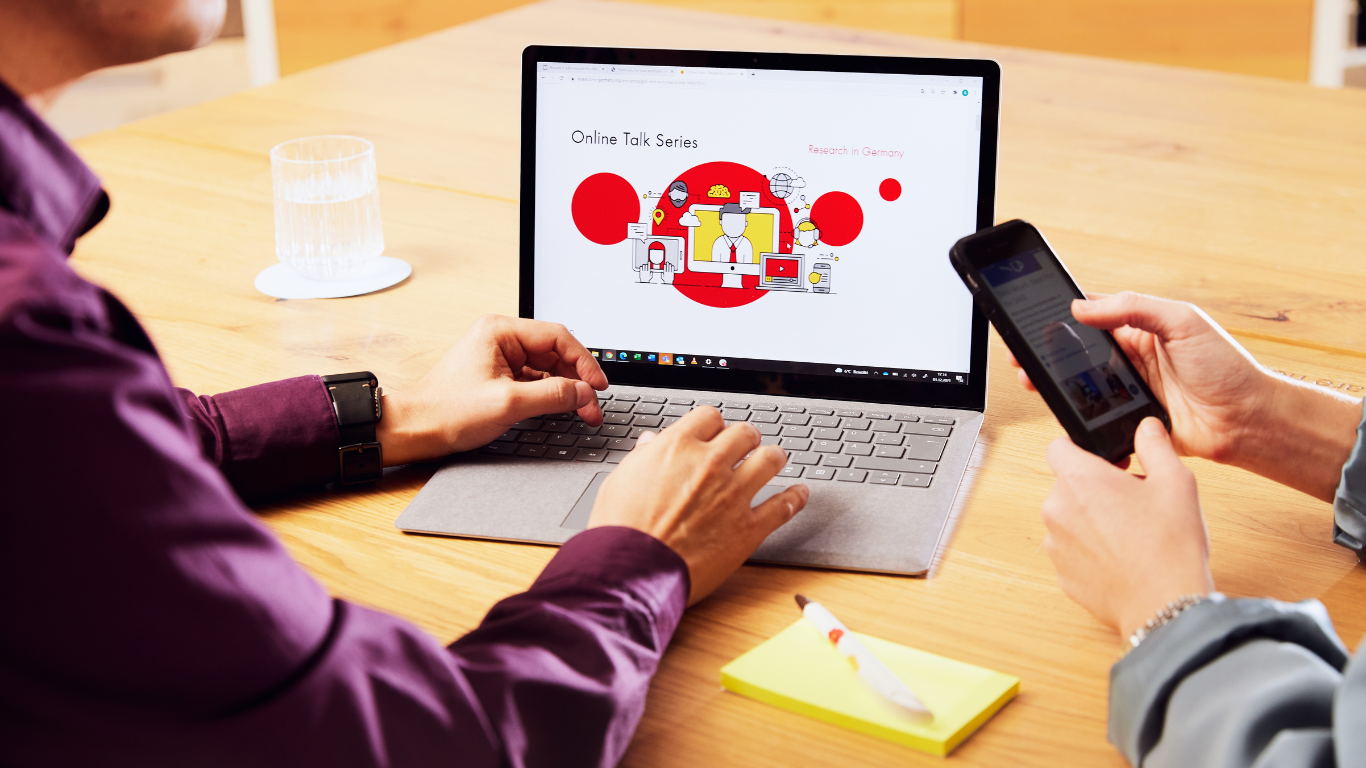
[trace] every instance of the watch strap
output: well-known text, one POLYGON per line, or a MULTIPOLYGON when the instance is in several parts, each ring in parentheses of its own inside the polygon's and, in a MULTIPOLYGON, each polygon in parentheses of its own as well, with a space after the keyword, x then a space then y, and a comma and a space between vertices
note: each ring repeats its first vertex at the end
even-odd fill
POLYGON ((381 399, 382 391, 375 376, 368 371, 321 377, 332 401, 339 431, 339 480, 344 485, 370 482, 381 478, 383 465, 381 444, 376 440, 376 425, 382 417, 381 399))

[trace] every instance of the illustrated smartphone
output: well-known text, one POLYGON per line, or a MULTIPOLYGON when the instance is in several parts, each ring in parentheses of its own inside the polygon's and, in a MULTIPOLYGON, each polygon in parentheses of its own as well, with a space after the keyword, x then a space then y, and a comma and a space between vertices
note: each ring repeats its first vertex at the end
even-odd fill
POLYGON ((1133 451, 1133 437, 1138 423, 1147 416, 1156 416, 1170 429, 1169 416, 1108 331, 1092 328, 1077 321, 1070 310, 1072 300, 1086 297, 1038 230, 1023 220, 1013 220, 960 239, 950 250, 950 262, 1075 444, 1113 463, 1128 457, 1133 451))

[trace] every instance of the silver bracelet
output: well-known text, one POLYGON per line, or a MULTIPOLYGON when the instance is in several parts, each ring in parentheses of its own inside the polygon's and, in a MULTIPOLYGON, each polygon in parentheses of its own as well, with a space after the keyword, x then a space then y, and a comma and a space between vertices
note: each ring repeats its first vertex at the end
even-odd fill
POLYGON ((1170 602, 1143 626, 1134 631, 1128 640, 1131 650, 1137 647, 1150 633, 1172 621, 1181 613, 1205 600, 1207 595, 1193 593, 1184 595, 1170 602))

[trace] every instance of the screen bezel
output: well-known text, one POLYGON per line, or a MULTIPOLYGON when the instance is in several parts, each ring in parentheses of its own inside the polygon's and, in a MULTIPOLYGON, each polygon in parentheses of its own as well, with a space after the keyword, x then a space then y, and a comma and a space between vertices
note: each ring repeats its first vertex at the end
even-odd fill
POLYGON ((1169 416, 1142 376, 1108 330, 1103 333, 1148 401, 1146 405, 1093 429, 1088 427, 1058 384, 1046 370, 1010 315, 1005 310, 982 276, 982 269, 1020 254, 1040 250, 1064 278, 1074 298, 1086 298, 1085 294, 1042 234, 1028 222, 1016 219, 963 238, 951 250, 951 261, 961 277, 972 277, 976 287, 971 289, 976 302, 989 312, 1002 338, 1069 436, 1077 445, 1110 461, 1118 461, 1132 454, 1134 432, 1139 422, 1147 416, 1156 416, 1170 429, 1169 416))
MULTIPOLYGON (((983 60, 719 51, 542 46, 524 48, 522 63, 519 316, 534 319, 535 218, 537 65, 543 63, 625 64, 680 67, 704 67, 974 77, 983 79, 976 230, 988 229, 994 222, 999 129, 1000 67, 995 61, 983 60)), ((903 405, 984 410, 986 406, 988 322, 974 301, 972 312, 970 366, 966 385, 850 378, 845 376, 714 369, 612 362, 600 363, 609 380, 616 384, 743 393, 757 393, 903 405)))

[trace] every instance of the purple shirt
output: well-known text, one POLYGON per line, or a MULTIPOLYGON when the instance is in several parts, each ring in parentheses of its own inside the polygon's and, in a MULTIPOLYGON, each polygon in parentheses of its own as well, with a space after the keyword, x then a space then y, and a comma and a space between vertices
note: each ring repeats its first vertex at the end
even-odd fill
POLYGON ((296 563, 239 499, 323 484, 336 478, 338 433, 329 399, 316 375, 205 397, 175 389, 143 329, 117 298, 78 277, 65 262, 77 238, 104 217, 109 202, 92 173, 14 94, 0 85, 0 395, 6 404, 0 422, 0 759, 3 766, 174 765, 216 766, 611 765, 622 756, 642 712, 649 681, 685 607, 689 586, 686 566, 677 554, 647 534, 620 527, 583 532, 564 545, 529 590, 498 603, 477 629, 446 648, 404 621, 334 599, 296 563))

